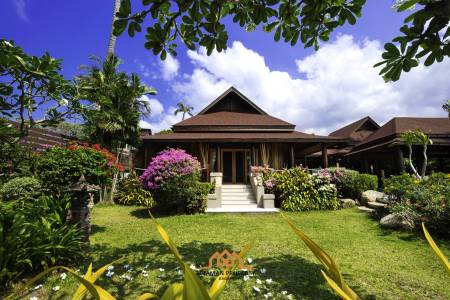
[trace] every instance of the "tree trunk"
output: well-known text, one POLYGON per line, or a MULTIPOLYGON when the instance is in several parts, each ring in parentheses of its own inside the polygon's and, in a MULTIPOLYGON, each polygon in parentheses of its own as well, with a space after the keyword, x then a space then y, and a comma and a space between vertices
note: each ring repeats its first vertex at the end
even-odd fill
POLYGON ((421 179, 421 177, 417 171, 413 164, 412 157, 412 146, 410 145, 408 145, 409 151, 409 163, 411 168, 417 179, 421 179))
MULTIPOLYGON (((110 198, 110 203, 113 203, 114 201, 114 195, 115 193, 118 180, 119 171, 118 171, 114 173, 113 178, 111 189, 110 198)), ((116 165, 120 160, 120 156, 122 149, 120 146, 117 148, 116 165)))
POLYGON ((111 31, 110 33, 108 47, 107 52, 107 56, 114 54, 115 50, 116 38, 117 38, 113 33, 114 22, 116 19, 116 14, 119 10, 120 8, 120 4, 121 0, 115 0, 114 5, 114 10, 112 22, 111 31))
POLYGON ((424 178, 426 173, 427 163, 428 158, 427 157, 427 145, 424 145, 423 154, 423 158, 424 158, 422 166, 421 175, 422 178, 424 178))

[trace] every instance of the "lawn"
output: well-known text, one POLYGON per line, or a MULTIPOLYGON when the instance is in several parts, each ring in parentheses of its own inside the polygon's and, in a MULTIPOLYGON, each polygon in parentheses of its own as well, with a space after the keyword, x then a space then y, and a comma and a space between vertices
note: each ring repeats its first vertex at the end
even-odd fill
MULTIPOLYGON (((450 299, 450 278, 423 239, 413 234, 380 230, 377 223, 355 208, 349 210, 288 213, 289 217, 338 262, 350 286, 364 299, 450 299)), ((226 288, 221 299, 239 299, 264 298, 253 290, 253 286, 264 286, 277 298, 281 298, 281 292, 286 291, 297 299, 337 299, 321 277, 319 264, 310 252, 288 227, 279 214, 207 214, 199 215, 161 216, 159 221, 177 244, 180 252, 188 262, 197 265, 207 265, 209 256, 226 248, 235 249, 254 240, 254 245, 249 255, 253 260, 252 265, 256 267, 258 275, 246 280, 237 276, 226 288), (264 284, 256 284, 258 277, 264 284), (273 279, 269 285, 265 279, 273 279), (263 275, 261 269, 267 270, 263 275)), ((93 211, 93 223, 91 241, 91 252, 84 265, 78 267, 83 270, 89 261, 93 262, 95 268, 119 258, 123 258, 122 262, 115 264, 114 275, 110 279, 103 276, 99 283, 119 299, 134 299, 145 291, 161 295, 168 283, 180 281, 175 261, 144 210, 134 207, 108 206, 96 206, 93 211), (124 264, 130 264, 132 280, 119 277, 126 272, 124 264), (149 276, 145 278, 141 272, 146 265, 149 276)), ((63 280, 56 274, 44 281, 44 287, 32 293, 40 298, 65 299, 76 289, 76 282, 70 278, 63 280), (54 286, 61 286, 59 292, 51 291, 54 286)), ((445 254, 450 255, 450 243, 438 241, 445 254)))

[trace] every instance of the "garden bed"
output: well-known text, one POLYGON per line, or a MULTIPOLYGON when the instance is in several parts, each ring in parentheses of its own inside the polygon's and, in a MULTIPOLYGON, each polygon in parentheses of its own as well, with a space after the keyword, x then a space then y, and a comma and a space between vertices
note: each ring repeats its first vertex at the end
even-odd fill
MULTIPOLYGON (((414 234, 381 230, 377 222, 368 219, 366 215, 354 209, 335 211, 322 211, 286 214, 338 262, 350 286, 364 298, 375 295, 380 299, 450 299, 450 287, 448 283, 448 276, 425 241, 414 234)), ((253 260, 257 275, 247 280, 235 277, 225 289, 222 299, 237 299, 260 298, 252 287, 265 285, 273 295, 280 297, 283 291, 303 299, 337 299, 320 274, 320 267, 311 253, 288 227, 279 214, 210 214, 204 215, 163 216, 158 219, 179 247, 180 252, 188 262, 197 265, 207 265, 209 257, 216 251, 239 246, 255 240, 254 245, 249 255, 253 260), (255 279, 260 279, 263 283, 258 285, 255 279), (268 278, 273 280, 271 284, 266 283, 268 278), (265 274, 260 273, 262 268, 266 270, 265 274)), ((113 278, 102 277, 98 283, 120 299, 133 299, 144 292, 153 292, 161 295, 168 282, 181 281, 176 269, 177 264, 158 234, 152 221, 148 217, 145 210, 135 207, 107 206, 95 206, 93 213, 93 227, 91 256, 84 265, 79 266, 81 273, 92 259, 95 268, 119 258, 123 258, 122 262, 115 264, 113 278), (142 269, 146 266, 148 277, 143 276, 142 269), (129 274, 133 279, 120 278, 124 274, 129 274), (129 265, 133 270, 126 272, 124 265, 129 265)), ((58 273, 43 283, 43 287, 32 294, 40 298, 68 296, 76 289, 76 282, 69 276, 63 281, 58 273), (60 287, 59 291, 51 291, 56 286, 60 287)), ((450 243, 438 241, 445 254, 450 255, 450 243)))

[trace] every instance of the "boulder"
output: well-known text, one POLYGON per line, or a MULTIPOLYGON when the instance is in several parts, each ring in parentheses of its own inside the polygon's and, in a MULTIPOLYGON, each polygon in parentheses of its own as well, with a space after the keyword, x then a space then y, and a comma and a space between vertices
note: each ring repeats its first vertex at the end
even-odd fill
POLYGON ((374 209, 364 206, 358 206, 358 208, 359 210, 364 212, 371 213, 375 211, 374 209))
POLYGON ((353 199, 347 198, 343 199, 340 199, 341 204, 343 208, 350 208, 355 206, 356 204, 356 203, 353 199))
POLYGON ((367 206, 374 209, 384 208, 388 205, 383 203, 377 202, 369 202, 368 201, 367 206))
POLYGON ((376 199, 376 201, 382 203, 386 204, 390 204, 392 201, 390 196, 386 195, 383 195, 385 196, 376 199))
POLYGON ((387 215, 380 220, 380 225, 383 227, 393 229, 397 229, 410 230, 414 228, 414 221, 412 215, 411 215, 407 213, 393 213, 388 215, 387 215))
POLYGON ((382 198, 384 195, 384 193, 373 190, 368 190, 362 193, 360 201, 361 205, 363 205, 367 206, 367 203, 370 202, 376 202, 378 198, 382 198))

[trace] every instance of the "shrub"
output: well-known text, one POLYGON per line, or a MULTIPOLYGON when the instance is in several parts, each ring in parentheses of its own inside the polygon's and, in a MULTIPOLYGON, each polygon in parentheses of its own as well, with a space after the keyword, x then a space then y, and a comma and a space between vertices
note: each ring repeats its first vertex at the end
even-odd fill
POLYGON ((318 175, 311 175, 305 170, 297 166, 296 168, 286 169, 280 172, 265 172, 265 183, 266 187, 269 180, 275 191, 277 196, 280 200, 282 209, 289 211, 301 211, 327 209, 338 209, 340 204, 337 198, 337 191, 335 185, 330 183, 329 178, 322 177, 318 175))
POLYGON ((167 210, 174 210, 180 212, 193 213, 204 212, 206 207, 206 195, 211 189, 211 185, 200 183, 200 164, 196 158, 190 155, 181 149, 167 149, 160 152, 152 160, 148 167, 140 178, 140 180, 144 187, 152 191, 158 205, 160 207, 167 210))
POLYGON ((26 201, 16 201, 0 202, 0 283, 3 284, 16 278, 23 273, 56 264, 69 263, 82 256, 82 246, 79 231, 75 225, 65 225, 65 217, 70 202, 68 197, 60 198, 55 198, 47 196, 40 196, 32 202, 26 201))
POLYGON ((152 160, 140 179, 143 185, 150 190, 158 188, 165 183, 176 177, 198 173, 200 172, 200 164, 197 159, 189 154, 185 150, 179 149, 174 149, 170 148, 159 152, 152 160))
POLYGON ((12 179, 3 185, 0 189, 0 199, 7 201, 16 200, 26 198, 32 198, 39 195, 41 192, 41 183, 36 178, 32 177, 19 177, 12 179))
POLYGON ((345 198, 359 199, 362 193, 367 190, 376 190, 378 185, 377 175, 361 174, 356 171, 344 169, 342 170, 340 175, 335 176, 335 180, 339 195, 345 198))
POLYGON ((17 143, 5 143, 1 142, 0 145, 0 175, 0 184, 5 182, 15 177, 20 176, 32 176, 33 171, 36 158, 36 155, 31 149, 24 147, 17 143))
POLYGON ((67 147, 52 147, 45 150, 39 157, 36 164, 37 173, 43 184, 44 188, 48 189, 55 194, 59 193, 61 189, 73 183, 77 182, 81 175, 84 175, 86 179, 89 183, 104 186, 110 184, 112 176, 115 172, 123 170, 121 165, 115 163, 115 156, 107 150, 101 148, 97 145, 92 145, 85 144, 81 145, 71 145, 67 147))
POLYGON ((128 177, 123 179, 119 182, 117 191, 115 199, 118 204, 127 205, 135 205, 144 206, 149 208, 154 205, 154 200, 152 196, 151 192, 143 188, 136 173, 133 172, 128 175, 128 177))
MULTIPOLYGON (((388 207, 391 212, 407 212, 414 216, 416 226, 418 229, 421 222, 425 222, 430 229, 445 235, 450 236, 450 178, 447 174, 439 173, 435 173, 425 180, 415 180, 408 185, 401 186, 397 186, 393 184, 394 188, 388 190, 385 192, 392 192, 402 196, 398 197, 392 194, 392 199, 396 200, 388 207)), ((390 181, 396 184, 406 180, 404 175, 390 177, 390 181)))
POLYGON ((407 173, 402 173, 401 175, 393 176, 392 176, 385 180, 385 185, 384 192, 389 195, 394 200, 401 200, 407 190, 411 189, 417 180, 414 177, 407 173))

